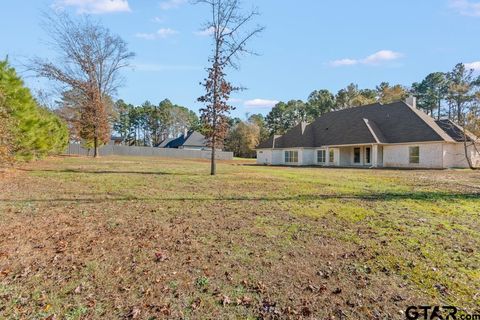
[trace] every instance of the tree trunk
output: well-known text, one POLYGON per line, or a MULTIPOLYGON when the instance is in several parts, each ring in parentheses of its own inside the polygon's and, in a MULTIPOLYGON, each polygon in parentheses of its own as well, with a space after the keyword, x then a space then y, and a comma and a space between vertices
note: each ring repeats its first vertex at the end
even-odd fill
POLYGON ((438 111, 437 120, 440 120, 441 116, 441 101, 439 98, 438 105, 438 111))
POLYGON ((96 158, 99 156, 98 147, 98 139, 96 136, 94 139, 94 153, 93 157, 96 158))
POLYGON ((215 156, 216 150, 216 140, 214 135, 212 138, 212 144, 211 161, 211 174, 212 176, 216 175, 216 160, 215 156))
MULTIPOLYGON (((468 147, 467 140, 468 140, 466 131, 465 126, 466 125, 464 121, 463 125, 464 149, 466 159, 470 169, 472 170, 476 170, 479 168, 474 167, 472 162, 468 154, 468 147)), ((475 149, 475 141, 473 141, 473 146, 475 149)))
POLYGON ((474 167, 470 158, 468 154, 468 150, 467 141, 465 137, 464 142, 464 146, 465 156, 470 169, 473 170, 475 170, 478 169, 474 167))

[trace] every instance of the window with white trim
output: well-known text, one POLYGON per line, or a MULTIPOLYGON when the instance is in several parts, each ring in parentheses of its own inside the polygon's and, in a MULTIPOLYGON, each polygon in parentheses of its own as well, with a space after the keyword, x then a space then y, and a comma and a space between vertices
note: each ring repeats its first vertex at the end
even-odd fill
POLYGON ((298 163, 298 151, 285 151, 285 163, 298 163))
POLYGON ((330 149, 329 152, 329 161, 330 163, 334 163, 335 161, 335 153, 333 149, 330 149))
POLYGON ((326 150, 317 150, 317 163, 325 163, 326 161, 326 150))
POLYGON ((419 164, 420 160, 420 153, 419 146, 412 146, 414 147, 409 147, 409 163, 412 164, 419 164))

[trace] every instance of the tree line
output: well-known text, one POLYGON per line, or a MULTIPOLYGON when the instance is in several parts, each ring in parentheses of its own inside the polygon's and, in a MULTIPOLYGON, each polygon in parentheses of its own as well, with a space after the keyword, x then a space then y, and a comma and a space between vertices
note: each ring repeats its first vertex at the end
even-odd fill
POLYGON ((114 132, 119 135, 126 145, 146 146, 157 146, 164 140, 169 137, 176 137, 184 133, 188 130, 196 130, 200 129, 200 122, 196 113, 183 106, 173 104, 170 100, 166 99, 155 105, 147 101, 139 106, 134 106, 126 103, 122 100, 118 100, 115 104, 116 117, 113 123, 114 132))
POLYGON ((23 82, 14 69, 9 65, 8 61, 4 60, 0 62, 0 165, 14 162, 16 160, 28 160, 40 158, 52 154, 63 152, 68 142, 68 132, 65 124, 60 118, 47 108, 39 104, 32 95, 29 89, 25 87, 23 82))

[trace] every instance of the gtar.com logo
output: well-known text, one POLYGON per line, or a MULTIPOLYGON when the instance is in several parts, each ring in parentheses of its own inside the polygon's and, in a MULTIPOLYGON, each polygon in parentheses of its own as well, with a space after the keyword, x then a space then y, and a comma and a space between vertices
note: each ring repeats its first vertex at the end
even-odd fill
POLYGON ((406 311, 406 319, 409 320, 473 320, 480 320, 480 315, 474 315, 462 313, 460 314, 457 307, 451 306, 409 306, 406 311))
POLYGON ((416 320, 420 319, 429 320, 456 320, 458 311, 456 307, 450 306, 409 306, 406 311, 406 318, 409 320, 416 320))

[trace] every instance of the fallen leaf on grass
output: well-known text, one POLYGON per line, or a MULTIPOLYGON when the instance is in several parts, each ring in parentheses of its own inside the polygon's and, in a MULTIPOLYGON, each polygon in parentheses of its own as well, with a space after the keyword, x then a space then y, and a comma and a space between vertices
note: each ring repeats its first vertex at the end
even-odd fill
POLYGON ((8 269, 2 269, 4 270, 0 270, 0 275, 4 277, 8 276, 8 274, 12 271, 8 269))
POLYGON ((160 251, 155 253, 155 258, 156 262, 163 262, 169 259, 167 253, 163 251, 160 251))
POLYGON ((310 284, 304 289, 313 293, 318 292, 322 292, 326 290, 328 288, 324 285, 316 286, 317 285, 310 284))
POLYGON ((339 294, 343 291, 342 290, 341 288, 337 288, 331 293, 335 294, 339 294))
POLYGON ((260 293, 264 293, 266 290, 266 285, 262 282, 260 281, 255 285, 250 288, 255 292, 260 293))
POLYGON ((231 303, 231 301, 229 297, 225 295, 222 295, 220 299, 220 303, 224 306, 225 306, 231 303))
POLYGON ((262 304, 262 311, 266 313, 277 313, 276 304, 276 302, 272 302, 264 300, 262 304))
POLYGON ((312 314, 312 313, 311 309, 307 306, 303 306, 301 309, 301 312, 302 316, 306 317, 310 317, 312 314))
POLYGON ((247 296, 243 296, 242 298, 238 299, 237 300, 237 305, 240 305, 248 307, 251 306, 252 302, 252 300, 251 298, 247 296))
POLYGON ((56 248, 56 253, 61 253, 66 251, 68 244, 68 242, 62 240, 58 242, 56 248))
POLYGON ((191 306, 192 310, 196 310, 200 307, 201 303, 201 299, 197 297, 192 303, 191 306))
POLYGON ((127 314, 127 318, 132 319, 136 319, 140 316, 141 312, 141 310, 139 308, 135 307, 127 314))
POLYGON ((293 308, 289 306, 287 307, 282 309, 283 314, 288 315, 298 315, 298 312, 293 308))
POLYGON ((448 288, 445 286, 441 284, 435 284, 434 286, 438 291, 441 294, 445 296, 446 295, 448 295, 448 288))

